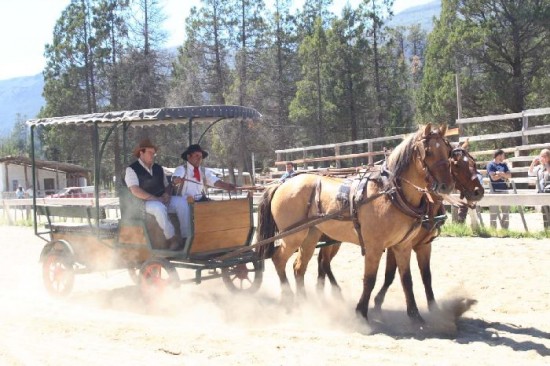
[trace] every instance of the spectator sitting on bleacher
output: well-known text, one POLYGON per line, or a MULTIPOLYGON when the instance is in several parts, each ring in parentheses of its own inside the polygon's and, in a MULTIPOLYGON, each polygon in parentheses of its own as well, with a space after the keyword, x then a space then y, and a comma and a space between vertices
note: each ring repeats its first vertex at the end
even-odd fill
POLYGON ((534 158, 530 166, 527 175, 537 177, 537 191, 540 193, 550 193, 550 149, 544 149, 540 151, 540 155, 534 158))
MULTIPOLYGON (((544 149, 540 151, 540 155, 534 158, 529 168, 528 173, 529 176, 533 176, 537 178, 537 192, 542 193, 550 193, 550 149, 544 149)), ((541 209, 543 216, 543 221, 545 229, 549 228, 550 216, 550 206, 542 206, 541 209)))
POLYGON ((281 183, 294 176, 296 173, 294 169, 294 166, 292 162, 287 162, 286 165, 286 171, 281 177, 279 180, 281 183))
MULTIPOLYGON (((487 172, 489 176, 490 182, 491 193, 504 194, 508 194, 508 187, 506 181, 511 178, 511 174, 510 170, 505 162, 505 155, 504 150, 500 149, 495 151, 494 158, 487 166, 487 172)), ((490 224, 492 227, 496 227, 496 221, 499 211, 499 207, 502 215, 501 220, 501 227, 504 229, 508 229, 509 225, 509 206, 489 206, 490 216, 490 224)))

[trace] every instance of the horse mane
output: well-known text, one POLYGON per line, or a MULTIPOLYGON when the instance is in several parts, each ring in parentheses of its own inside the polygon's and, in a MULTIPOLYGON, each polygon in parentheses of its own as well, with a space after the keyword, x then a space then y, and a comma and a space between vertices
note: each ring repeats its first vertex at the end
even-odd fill
POLYGON ((412 160, 414 152, 414 147, 418 136, 422 134, 425 126, 420 126, 417 132, 409 134, 392 152, 388 158, 387 163, 387 167, 390 172, 392 172, 393 176, 401 176, 409 166, 412 160))

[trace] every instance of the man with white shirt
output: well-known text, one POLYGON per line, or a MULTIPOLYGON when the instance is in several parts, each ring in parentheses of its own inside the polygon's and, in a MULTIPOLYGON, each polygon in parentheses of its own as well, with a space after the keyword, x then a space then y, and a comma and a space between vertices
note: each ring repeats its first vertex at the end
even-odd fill
POLYGON ((134 150, 133 154, 138 160, 126 168, 125 179, 126 185, 134 196, 145 201, 145 208, 146 212, 154 216, 158 224, 162 230, 167 241, 167 244, 171 250, 177 249, 180 244, 175 232, 175 229, 169 219, 168 212, 176 212, 181 225, 183 221, 184 213, 183 206, 181 198, 171 196, 171 188, 165 175, 162 167, 154 162, 157 150, 157 147, 151 143, 150 139, 143 139, 134 150))
POLYGON ((228 183, 221 180, 212 173, 210 169, 207 169, 201 166, 202 161, 208 156, 208 152, 204 150, 197 144, 192 144, 181 154, 181 158, 184 160, 184 164, 177 167, 172 177, 172 182, 176 190, 176 196, 185 198, 184 206, 184 215, 185 219, 182 226, 182 237, 188 237, 190 230, 189 207, 186 201, 188 197, 192 197, 197 201, 201 200, 205 195, 205 186, 210 186, 219 188, 233 192, 236 188, 235 184, 228 183))

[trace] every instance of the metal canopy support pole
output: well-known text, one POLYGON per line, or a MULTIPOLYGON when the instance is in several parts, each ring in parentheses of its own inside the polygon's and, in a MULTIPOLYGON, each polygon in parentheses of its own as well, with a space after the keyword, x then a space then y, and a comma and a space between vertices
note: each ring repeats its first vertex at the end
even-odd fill
POLYGON ((100 208, 99 205, 99 194, 100 172, 100 163, 99 140, 99 130, 98 123, 96 122, 94 123, 93 138, 93 142, 94 164, 94 188, 95 196, 96 224, 96 228, 99 229, 100 208))
POLYGON ((124 122, 123 125, 123 139, 122 143, 123 143, 122 147, 123 155, 123 161, 125 168, 128 164, 128 160, 127 143, 127 132, 130 124, 126 122, 124 122))
POLYGON ((188 145, 189 147, 192 143, 193 136, 192 131, 193 130, 192 125, 193 117, 190 117, 188 126, 189 124, 188 139, 188 145))
POLYGON ((37 225, 37 221, 36 198, 36 171, 35 154, 34 131, 35 127, 33 124, 30 129, 31 133, 31 150, 32 170, 33 192, 33 223, 34 231, 35 235, 38 235, 37 225))

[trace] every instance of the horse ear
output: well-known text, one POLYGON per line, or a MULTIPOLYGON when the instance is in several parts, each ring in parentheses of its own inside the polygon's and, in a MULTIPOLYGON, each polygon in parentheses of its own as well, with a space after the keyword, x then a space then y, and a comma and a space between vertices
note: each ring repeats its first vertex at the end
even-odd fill
POLYGON ((429 124, 426 124, 423 135, 425 137, 429 135, 430 135, 432 128, 432 127, 431 123, 427 123, 429 124))
POLYGON ((445 136, 447 129, 447 124, 445 123, 441 126, 440 127, 440 133, 442 137, 446 137, 445 136))
POLYGON ((469 150, 469 138, 466 138, 466 140, 460 144, 460 147, 467 151, 469 150))

